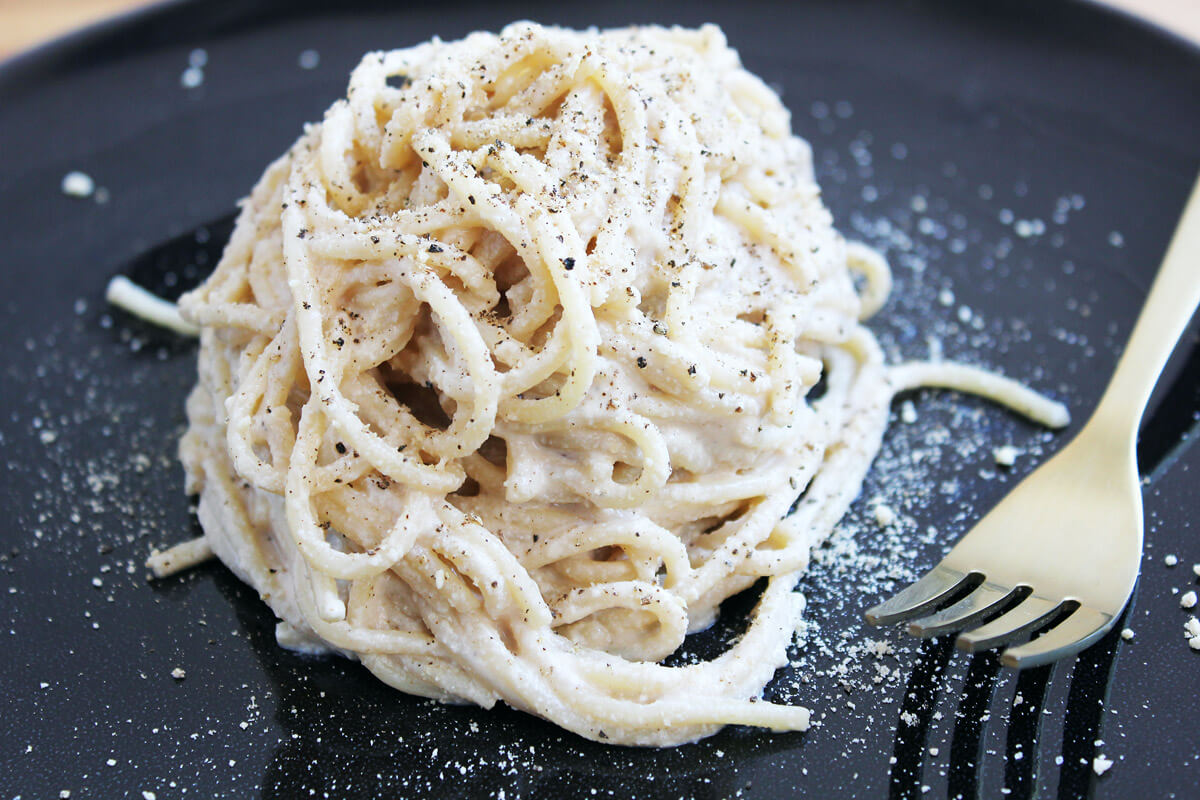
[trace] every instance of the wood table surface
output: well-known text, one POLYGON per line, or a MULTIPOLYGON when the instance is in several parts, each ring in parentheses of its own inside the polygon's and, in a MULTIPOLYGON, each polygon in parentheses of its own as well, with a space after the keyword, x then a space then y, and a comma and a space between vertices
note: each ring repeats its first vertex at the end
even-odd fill
MULTIPOLYGON (((151 4, 145 0, 0 0, 0 60, 13 55, 27 48, 76 28, 124 11, 151 4)), ((1109 4, 1140 15, 1160 25, 1200 44, 1200 0, 1102 0, 1109 4)))

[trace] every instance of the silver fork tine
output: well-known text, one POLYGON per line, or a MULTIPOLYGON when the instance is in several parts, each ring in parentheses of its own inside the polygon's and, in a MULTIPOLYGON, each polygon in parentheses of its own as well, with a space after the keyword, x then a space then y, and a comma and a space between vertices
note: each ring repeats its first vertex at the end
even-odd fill
POLYGON ((968 652, 974 652, 995 647, 1013 640, 1035 628, 1058 609, 1061 605, 1061 601, 1050 601, 1032 594, 1019 604, 989 623, 973 630, 964 632, 957 637, 957 647, 968 652))
POLYGON ((1082 606, 1044 635, 1030 642, 1005 650, 1001 656, 1002 663, 1009 667, 1023 668, 1048 663, 1070 654, 1081 651, 1101 637, 1112 627, 1116 619, 1113 615, 1082 606))
POLYGON ((909 631, 912 635, 927 637, 935 636, 948 631, 963 629, 1001 604, 1012 595, 1014 590, 986 581, 965 597, 952 605, 940 611, 909 623, 909 631))
POLYGON ((892 597, 866 611, 864 616, 871 625, 881 625, 904 620, 918 615, 934 606, 962 584, 969 574, 938 564, 921 578, 892 597))

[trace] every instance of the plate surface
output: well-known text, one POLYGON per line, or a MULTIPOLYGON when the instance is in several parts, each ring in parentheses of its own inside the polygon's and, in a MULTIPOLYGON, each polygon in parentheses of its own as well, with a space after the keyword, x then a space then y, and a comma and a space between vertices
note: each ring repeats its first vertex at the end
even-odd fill
MULTIPOLYGON (((841 230, 888 252, 897 291, 874 325, 892 357, 929 357, 931 349, 1001 370, 1066 401, 1080 422, 1094 405, 1160 259, 1200 160, 1200 54, 1166 36, 1085 4, 905 2, 711 3, 459 3, 399 8, 394 3, 222 2, 178 2, 72 37, 0 67, 0 434, 5 470, 0 486, 0 698, 0 797, 160 797, 987 797, 1196 796, 1200 780, 1200 727, 1192 720, 1199 655, 1186 646, 1179 596, 1197 585, 1200 448, 1189 446, 1200 380, 1194 328, 1173 369, 1179 376, 1143 433, 1148 541, 1140 586, 1125 621, 1135 638, 1111 635, 1074 661, 1013 676, 991 657, 957 654, 948 640, 920 643, 892 630, 863 629, 860 611, 930 564, 1023 474, 1073 433, 1051 436, 975 399, 922 391, 903 402, 858 504, 800 585, 809 598, 807 637, 767 694, 814 707, 820 725, 803 735, 728 729, 700 743, 660 752, 593 745, 510 709, 448 708, 391 691, 354 662, 296 656, 275 647, 271 613, 218 563, 151 584, 141 563, 150 549, 197 533, 173 453, 195 368, 193 345, 104 307, 103 286, 124 272, 168 295, 197 280, 219 256, 232 208, 268 163, 338 96, 361 52, 493 28, 520 17, 573 26, 718 21, 751 70, 781 90, 797 132, 812 143, 820 181, 841 230), (65 196, 59 184, 72 169, 91 174, 107 202, 65 196), (1011 443, 1022 453, 1011 471, 996 466, 991 448, 1011 443), (186 89, 181 76, 204 49, 199 85, 186 89), (885 501, 900 517, 881 529, 871 510, 885 501), (1115 764, 1098 779, 1092 761, 1101 754, 1115 764)), ((690 650, 709 653, 736 633, 739 600, 690 650)))

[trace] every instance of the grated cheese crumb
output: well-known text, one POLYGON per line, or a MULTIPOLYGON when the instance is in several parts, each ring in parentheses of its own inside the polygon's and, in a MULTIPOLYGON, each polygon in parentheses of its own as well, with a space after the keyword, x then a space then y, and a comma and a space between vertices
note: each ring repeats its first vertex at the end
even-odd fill
POLYGON ((895 522, 897 516, 895 511, 888 505, 881 503, 874 507, 873 513, 875 521, 882 527, 887 527, 891 525, 895 522))
POLYGON ((872 640, 868 639, 864 643, 867 648, 877 659, 887 655, 891 655, 895 652, 891 643, 885 640, 872 640))
POLYGON ((1179 559, 1173 554, 1169 554, 1165 556, 1164 561, 1165 565, 1169 567, 1173 567, 1177 565, 1179 559))
POLYGON ((1017 457, 1020 454, 1016 447, 1009 445, 993 449, 993 456, 996 464, 1006 467, 1010 467, 1014 465, 1017 457))
POLYGON ((204 81, 204 73, 202 69, 194 66, 190 66, 181 74, 180 81, 182 87, 186 89, 193 89, 202 85, 204 81))
POLYGON ((1194 608, 1197 604, 1198 599, 1196 591, 1187 591, 1180 599, 1180 604, 1182 608, 1189 609, 1194 608))
POLYGON ((78 198, 86 198, 91 196, 95 190, 95 182, 89 175, 80 171, 71 171, 62 178, 61 191, 66 195, 78 198))
POLYGON ((1095 757, 1093 761, 1093 770, 1097 776, 1101 776, 1111 768, 1114 762, 1102 754, 1095 757))
POLYGON ((1121 638, 1126 641, 1130 640, 1135 637, 1135 633, 1131 628, 1125 627, 1120 633, 1121 638))
POLYGON ((170 676, 176 680, 181 680, 186 677, 186 673, 184 669, 180 667, 177 667, 171 670, 170 676))

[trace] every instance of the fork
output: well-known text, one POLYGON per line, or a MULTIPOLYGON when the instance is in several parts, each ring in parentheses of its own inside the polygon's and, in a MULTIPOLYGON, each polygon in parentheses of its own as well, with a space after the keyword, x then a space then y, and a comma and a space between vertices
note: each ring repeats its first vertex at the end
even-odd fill
POLYGON ((1138 574, 1143 542, 1143 516, 1136 453, 1137 429, 1156 380, 1200 301, 1200 184, 1198 180, 1110 383, 1090 420, 1068 445, 1024 480, 969 532, 940 563, 914 583, 864 613, 873 626, 909 620, 908 632, 924 638, 960 630, 956 644, 968 653, 1007 645, 1044 629, 1042 636, 1004 650, 1000 660, 1007 666, 1021 668, 1048 663, 1086 648, 1111 629, 1131 595, 1138 574))

